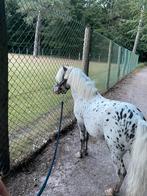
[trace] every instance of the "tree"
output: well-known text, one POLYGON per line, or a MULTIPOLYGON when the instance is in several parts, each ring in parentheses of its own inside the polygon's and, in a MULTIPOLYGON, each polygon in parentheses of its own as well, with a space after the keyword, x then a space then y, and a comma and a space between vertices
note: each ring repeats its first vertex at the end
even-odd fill
POLYGON ((26 35, 25 31, 27 27, 26 22, 25 24, 24 17, 25 15, 19 12, 19 6, 16 0, 7 0, 6 3, 6 11, 7 21, 8 39, 8 45, 9 51, 18 50, 16 49, 22 46, 19 44, 23 43, 24 40, 26 35), (23 25, 23 29, 22 31, 22 27, 23 25))
MULTIPOLYGON (((77 57, 78 47, 81 52, 81 45, 83 37, 84 28, 87 24, 91 25, 95 33, 100 33, 109 38, 120 45, 132 50, 135 42, 137 53, 144 54, 147 52, 147 37, 146 33, 147 29, 147 18, 146 1, 140 0, 87 0, 35 0, 7 0, 7 9, 9 37, 9 48, 21 48, 22 53, 27 46, 30 54, 34 51, 35 56, 39 53, 39 48, 42 48, 44 54, 62 55, 66 56, 70 55, 68 50, 76 50, 75 54, 77 57), (139 20, 141 16, 140 12, 142 3, 144 4, 144 13, 142 16, 142 22, 140 22, 141 30, 139 30, 139 20), (137 36, 138 41, 134 41, 137 36)), ((96 55, 96 50, 97 46, 94 46, 96 55)), ((102 43, 101 46, 105 49, 102 43)))
POLYGON ((142 32, 142 25, 143 21, 144 9, 144 5, 142 5, 141 8, 139 22, 137 32, 135 39, 133 48, 133 52, 136 53, 137 46, 139 41, 141 30, 142 32))

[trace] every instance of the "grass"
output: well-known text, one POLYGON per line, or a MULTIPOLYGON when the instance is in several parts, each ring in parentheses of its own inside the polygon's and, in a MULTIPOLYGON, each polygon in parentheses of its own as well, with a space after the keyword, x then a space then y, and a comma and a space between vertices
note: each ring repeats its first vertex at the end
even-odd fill
MULTIPOLYGON (((47 141, 52 133, 57 130, 57 124, 59 119, 60 103, 62 96, 58 96, 54 94, 52 90, 55 83, 54 77, 60 65, 65 64, 81 66, 81 61, 76 61, 65 59, 44 57, 40 57, 34 58, 33 56, 23 55, 9 54, 9 129, 10 147, 11 165, 16 164, 34 151, 39 148, 47 141)), ((72 114, 72 110, 73 106, 71 97, 70 92, 66 96, 65 100, 64 113, 64 121, 70 121, 72 114)))
MULTIPOLYGON (((9 57, 9 90, 10 88, 9 95, 9 129, 10 133, 27 125, 27 124, 32 122, 40 116, 46 113, 59 103, 60 99, 60 96, 55 96, 52 91, 53 86, 55 83, 54 77, 60 65, 67 64, 78 67, 82 67, 82 63, 81 61, 56 58, 41 57, 35 58, 31 56, 26 55, 22 55, 10 54, 9 57)), ((96 63, 92 62, 90 65, 90 78, 95 79, 98 87, 101 91, 105 89, 106 80, 107 76, 107 64, 101 63, 96 63)), ((70 92, 66 97, 67 99, 71 97, 70 92)))
MULTIPOLYGON (((82 68, 82 62, 79 60, 64 59, 60 58, 48 57, 34 57, 30 55, 25 55, 9 54, 9 129, 10 147, 11 163, 12 165, 18 162, 27 156, 32 152, 38 148, 40 148, 43 143, 45 143, 53 132, 56 131, 60 114, 59 113, 60 101, 64 97, 55 95, 52 90, 53 86, 55 83, 55 75, 60 66, 60 65, 67 64, 73 66, 82 68)), ((91 79, 95 80, 98 90, 102 92, 106 90, 106 82, 108 71, 108 67, 107 63, 90 62, 89 73, 91 79)), ((70 92, 68 92, 64 99, 65 103, 64 110, 64 124, 71 119, 72 113, 73 103, 70 92)), ((111 66, 110 85, 113 85, 117 80, 117 71, 118 69, 116 64, 112 64, 111 66)))
POLYGON ((41 115, 47 112, 52 108, 59 103, 60 98, 54 95, 52 91, 53 86, 55 82, 54 80, 55 74, 59 66, 63 60, 56 59, 42 58, 34 58, 31 56, 14 55, 9 57, 10 61, 9 66, 9 87, 10 91, 9 96, 9 122, 10 132, 15 130, 28 124, 28 123, 33 121, 41 115), (14 60, 15 58, 15 62, 13 62, 14 60), (13 59, 13 61, 10 60, 13 59))

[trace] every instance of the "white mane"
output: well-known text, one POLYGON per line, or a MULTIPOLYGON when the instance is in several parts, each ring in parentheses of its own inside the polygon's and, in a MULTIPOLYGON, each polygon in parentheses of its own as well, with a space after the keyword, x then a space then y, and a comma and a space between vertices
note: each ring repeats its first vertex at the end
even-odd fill
POLYGON ((73 68, 72 66, 72 70, 71 67, 68 69, 71 69, 70 74, 69 74, 67 78, 68 78, 68 81, 67 81, 70 85, 75 91, 80 96, 86 98, 84 99, 89 99, 93 97, 97 94, 97 90, 95 86, 95 83, 87 76, 85 74, 82 70, 78 68, 73 68))

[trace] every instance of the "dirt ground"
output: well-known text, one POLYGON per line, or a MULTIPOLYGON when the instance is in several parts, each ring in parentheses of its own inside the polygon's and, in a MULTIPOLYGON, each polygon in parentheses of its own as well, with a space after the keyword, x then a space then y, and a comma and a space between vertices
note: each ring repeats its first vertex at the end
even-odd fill
MULTIPOLYGON (((112 162, 110 158, 110 154, 103 139, 96 140, 90 137, 89 146, 89 156, 80 160, 75 157, 75 153, 79 150, 80 144, 79 137, 79 133, 76 124, 75 129, 71 130, 65 135, 61 137, 59 149, 57 157, 58 157, 57 163, 49 180, 46 189, 42 195, 45 196, 104 196, 104 190, 115 183, 117 180, 117 178, 112 162)), ((32 162, 21 169, 17 174, 13 172, 13 175, 7 178, 5 182, 12 196, 35 196, 45 178, 51 160, 53 155, 54 147, 54 141, 52 144, 48 145, 46 149, 32 162)), ((104 96, 111 99, 120 100, 133 103, 142 110, 147 119, 147 68, 142 68, 144 69, 139 69, 125 78, 125 79, 120 82, 104 96)), ((123 187, 120 195, 124 196, 124 189, 123 187)), ((126 159, 129 160, 129 157, 126 159)))

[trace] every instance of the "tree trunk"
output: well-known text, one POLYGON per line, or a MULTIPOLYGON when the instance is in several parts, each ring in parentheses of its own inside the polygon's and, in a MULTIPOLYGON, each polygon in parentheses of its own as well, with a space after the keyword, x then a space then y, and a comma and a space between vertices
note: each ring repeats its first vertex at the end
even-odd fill
POLYGON ((35 34, 34 46, 33 55, 34 56, 36 57, 38 53, 39 45, 40 44, 39 41, 39 36, 41 24, 41 18, 40 11, 39 11, 37 19, 36 27, 35 34))
POLYGON ((133 48, 133 52, 136 53, 136 51, 138 44, 140 35, 142 28, 143 19, 144 11, 144 4, 141 8, 140 18, 139 21, 138 28, 135 40, 133 48))

